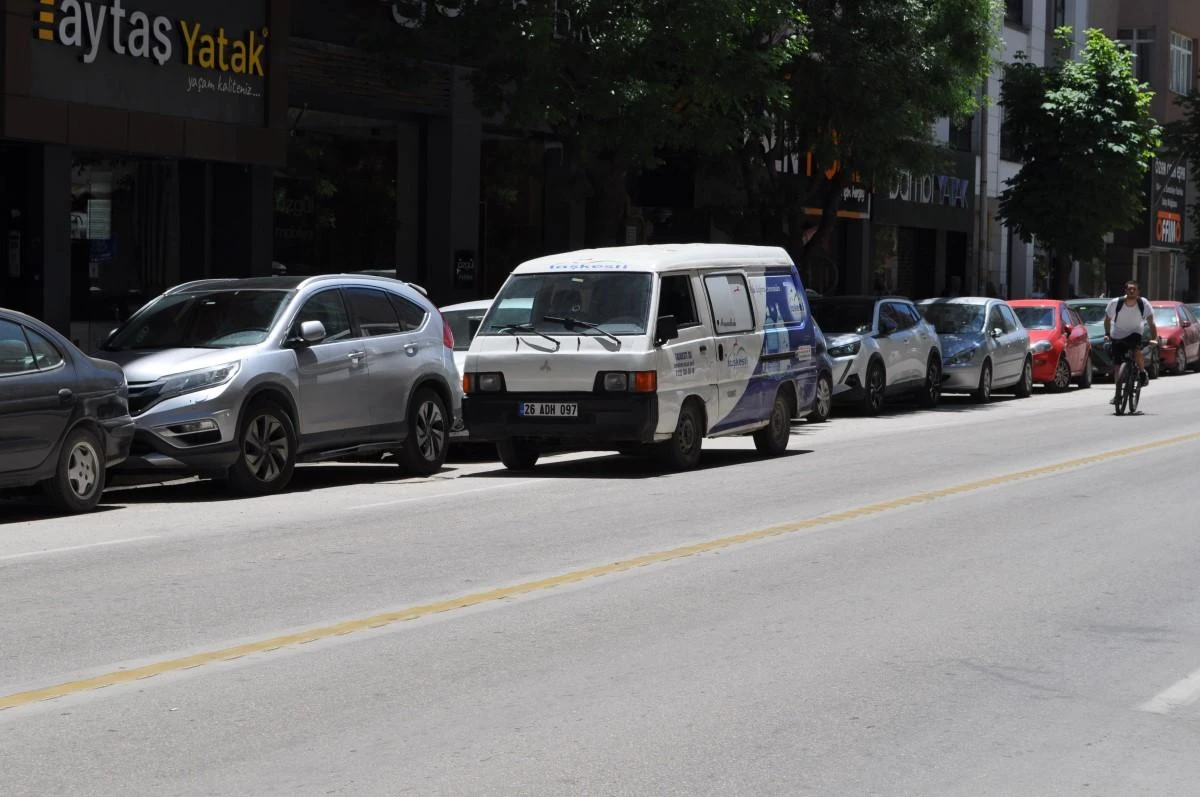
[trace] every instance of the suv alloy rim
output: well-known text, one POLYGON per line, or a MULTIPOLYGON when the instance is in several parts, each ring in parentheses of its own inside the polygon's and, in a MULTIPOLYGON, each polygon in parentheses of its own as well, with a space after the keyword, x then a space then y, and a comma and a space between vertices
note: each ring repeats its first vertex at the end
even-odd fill
POLYGON ((441 410, 434 401, 426 401, 419 408, 416 419, 416 431, 418 447, 423 457, 430 462, 436 461, 445 445, 446 433, 444 417, 441 410))
POLYGON ((254 477, 264 483, 271 483, 280 476, 288 459, 288 443, 286 431, 281 423, 274 417, 264 414, 254 418, 247 429, 243 449, 243 454, 247 468, 254 477))
POLYGON ((89 442, 79 442, 72 449, 68 458, 67 471, 67 479, 72 491, 78 498, 83 499, 90 497, 97 483, 100 468, 98 455, 94 447, 89 442))

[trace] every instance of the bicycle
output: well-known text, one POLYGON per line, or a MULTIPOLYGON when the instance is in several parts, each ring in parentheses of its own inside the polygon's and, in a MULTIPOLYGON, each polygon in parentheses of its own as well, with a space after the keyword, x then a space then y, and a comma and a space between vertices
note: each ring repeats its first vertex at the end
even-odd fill
MULTIPOLYGON (((1130 347, 1126 350, 1123 362, 1115 365, 1114 372, 1115 393, 1113 402, 1116 415, 1135 414, 1139 405, 1142 386, 1139 371, 1136 366, 1135 349, 1130 347), (1118 370, 1121 376, 1115 375, 1118 370)), ((1152 347, 1157 346, 1158 341, 1152 340, 1146 344, 1152 347)), ((1111 352, 1112 345, 1110 340, 1105 346, 1111 352)))

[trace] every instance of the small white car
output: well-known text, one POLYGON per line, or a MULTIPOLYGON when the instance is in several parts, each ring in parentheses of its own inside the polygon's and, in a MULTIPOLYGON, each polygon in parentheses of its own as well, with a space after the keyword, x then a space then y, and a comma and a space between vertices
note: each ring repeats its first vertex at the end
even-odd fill
POLYGON ((942 375, 941 347, 935 330, 921 315, 913 303, 906 298, 887 296, 826 296, 809 298, 813 314, 828 339, 828 353, 834 362, 834 402, 841 404, 857 404, 868 414, 875 415, 882 411, 887 397, 912 394, 923 407, 936 407, 940 398, 942 375))
POLYGON ((460 303, 439 308, 439 312, 452 331, 454 342, 453 355, 460 381, 464 372, 467 352, 484 316, 492 303, 492 299, 486 299, 460 303))

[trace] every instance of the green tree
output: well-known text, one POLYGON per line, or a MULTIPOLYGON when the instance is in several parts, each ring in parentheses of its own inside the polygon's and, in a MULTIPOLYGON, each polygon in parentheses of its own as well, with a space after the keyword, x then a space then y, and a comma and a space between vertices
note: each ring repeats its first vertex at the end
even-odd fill
MULTIPOLYGON (((1177 100, 1184 111, 1184 119, 1167 125, 1166 136, 1167 146, 1172 151, 1182 154, 1187 160, 1190 175, 1195 179, 1200 173, 1200 91, 1193 90, 1190 94, 1177 100)), ((1200 202, 1195 202, 1189 207, 1189 212, 1193 237, 1186 243, 1189 261, 1189 291, 1193 300, 1200 296, 1200 237, 1196 236, 1200 228, 1200 202)))
MULTIPOLYGON (((1104 234, 1132 228, 1141 217, 1146 207, 1145 180, 1150 162, 1161 143, 1162 130, 1150 114, 1151 91, 1134 77, 1131 53, 1096 29, 1086 31, 1086 44, 1077 61, 1064 57, 1044 68, 1022 59, 1007 69, 1001 99, 1009 120, 1005 129, 1022 168, 1001 194, 999 215, 1026 243, 1036 238, 1050 253, 1052 295, 1067 298, 1071 261, 1102 256, 1104 234)), ((1060 47, 1069 48, 1070 29, 1057 31, 1060 47)))
POLYGON ((822 217, 802 256, 820 244, 832 226, 847 184, 855 175, 875 190, 885 189, 897 171, 929 169, 939 159, 931 138, 934 122, 947 116, 957 121, 968 118, 979 108, 979 91, 991 68, 998 44, 999 6, 992 0, 797 0, 807 21, 801 30, 808 45, 792 59, 787 74, 788 102, 756 109, 773 117, 774 134, 763 142, 751 141, 744 151, 747 190, 770 225, 773 209, 783 209, 789 217, 773 219, 779 233, 795 242, 804 206, 821 207, 822 217), (811 152, 818 178, 804 181, 776 171, 777 161, 804 162, 811 152), (833 178, 820 177, 828 170, 833 178))

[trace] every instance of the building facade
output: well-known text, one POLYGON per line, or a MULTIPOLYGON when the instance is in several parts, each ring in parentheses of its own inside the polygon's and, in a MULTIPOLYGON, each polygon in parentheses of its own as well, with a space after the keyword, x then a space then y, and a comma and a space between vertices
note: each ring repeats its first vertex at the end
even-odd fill
POLYGON ((0 275, 0 304, 40 316, 90 349, 147 297, 179 282, 202 276, 268 273, 271 259, 271 172, 286 160, 286 68, 290 9, 287 0, 9 0, 3 15, 3 99, 0 108, 0 195, 6 259, 0 275))

